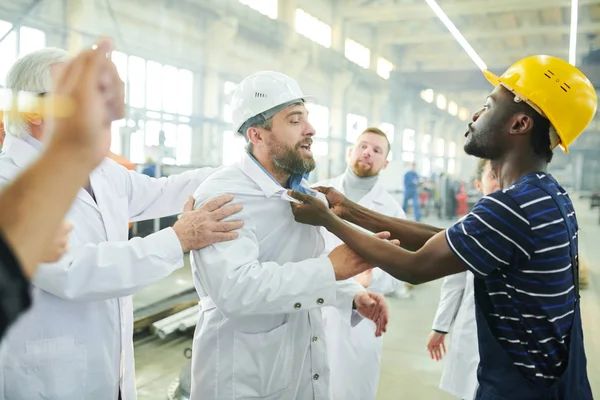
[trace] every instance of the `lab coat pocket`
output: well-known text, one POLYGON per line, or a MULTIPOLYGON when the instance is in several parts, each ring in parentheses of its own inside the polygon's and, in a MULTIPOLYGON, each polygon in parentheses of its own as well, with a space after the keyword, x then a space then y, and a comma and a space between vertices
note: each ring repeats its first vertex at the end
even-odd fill
POLYGON ((264 399, 279 399, 282 393, 290 387, 292 379, 292 345, 288 332, 288 322, 266 333, 245 333, 237 331, 234 333, 233 372, 234 399, 238 400, 259 398, 264 399))
POLYGON ((4 372, 5 390, 3 399, 10 400, 15 399, 38 399, 63 400, 80 399, 84 391, 86 385, 87 356, 84 348, 70 350, 60 354, 26 354, 10 361, 3 366, 4 372))

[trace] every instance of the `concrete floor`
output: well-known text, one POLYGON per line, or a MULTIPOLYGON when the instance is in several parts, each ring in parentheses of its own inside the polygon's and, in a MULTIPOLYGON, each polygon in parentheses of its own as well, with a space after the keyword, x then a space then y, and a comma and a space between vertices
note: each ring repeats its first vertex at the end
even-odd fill
MULTIPOLYGON (((432 361, 425 349, 427 339, 438 302, 441 280, 422 285, 411 290, 411 298, 388 298, 391 319, 384 341, 380 383, 377 400, 398 400, 431 399, 442 400, 455 398, 437 389, 444 363, 432 361)), ((588 364, 588 373, 595 397, 600 397, 600 250, 597 239, 600 235, 597 209, 592 213, 589 208, 589 201, 575 201, 580 225, 580 255, 588 262, 590 269, 590 283, 588 288, 582 291, 582 307, 588 364)), ((168 385, 179 375, 180 371, 188 362, 183 353, 186 348, 191 347, 191 338, 178 336, 164 341, 149 338, 136 342, 136 374, 139 400, 165 400, 168 385)), ((189 269, 182 269, 164 281, 134 296, 136 305, 144 305, 161 297, 166 297, 172 291, 180 288, 190 281, 189 269)), ((432 220, 428 222, 442 226, 443 222, 432 220)))

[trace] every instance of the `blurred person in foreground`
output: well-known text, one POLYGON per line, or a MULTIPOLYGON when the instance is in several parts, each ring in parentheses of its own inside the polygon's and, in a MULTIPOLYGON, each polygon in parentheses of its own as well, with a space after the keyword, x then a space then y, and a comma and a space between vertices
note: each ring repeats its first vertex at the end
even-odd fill
MULTIPOLYGON (((73 224, 67 251, 58 262, 40 265, 32 280, 33 301, 30 310, 6 333, 0 354, 0 391, 9 399, 94 400, 117 399, 130 400, 136 398, 133 352, 133 313, 132 294, 170 274, 184 265, 183 258, 185 252, 237 237, 235 230, 243 226, 241 221, 221 222, 223 218, 233 215, 242 208, 238 205, 226 205, 233 197, 226 195, 216 198, 194 211, 190 195, 215 169, 209 168, 188 171, 166 178, 156 179, 128 170, 109 158, 105 158, 87 177, 67 215, 67 220, 73 224), (157 218, 178 214, 187 210, 173 226, 145 237, 128 240, 128 222, 157 218)), ((4 117, 6 136, 0 160, 0 185, 9 184, 22 171, 39 157, 48 121, 41 115, 29 113, 23 115, 7 113, 4 117)), ((7 75, 6 86, 12 90, 33 92, 43 97, 52 96, 53 86, 72 58, 67 52, 53 47, 33 52, 16 61, 7 75)), ((110 134, 105 134, 105 147, 110 148, 110 134)), ((39 192, 40 201, 44 201, 48 192, 39 192)))
MULTIPOLYGON (((55 120, 52 134, 46 149, 38 159, 0 192, 0 331, 2 336, 8 327, 30 304, 28 280, 32 278, 40 262, 55 262, 65 252, 70 225, 61 221, 75 198, 77 192, 87 179, 88 175, 104 158, 109 150, 107 138, 111 122, 124 117, 123 85, 115 69, 105 55, 110 49, 109 41, 101 41, 97 49, 83 52, 68 65, 56 84, 56 95, 71 98, 78 112, 62 120, 55 120), (43 198, 38 193, 47 193, 43 198)), ((0 147, 4 138, 3 123, 0 135, 0 147)))
MULTIPOLYGON (((538 55, 519 60, 500 77, 484 69, 484 76, 495 86, 481 109, 474 114, 465 136, 465 153, 490 160, 501 189, 483 197, 466 217, 446 230, 382 215, 355 204, 333 189, 324 188, 331 209, 301 193, 291 192, 292 196, 305 204, 291 204, 297 220, 314 225, 323 225, 364 258, 401 280, 419 284, 469 270, 475 275, 475 294, 480 360, 478 370, 477 400, 535 400, 540 399, 589 400, 593 398, 588 378, 582 326, 578 277, 578 223, 570 196, 546 170, 558 145, 565 151, 590 123, 597 111, 597 96, 593 85, 581 71, 564 60, 552 56, 538 55), (339 216, 371 231, 387 230, 405 248, 399 248, 365 234, 346 223, 339 216)), ((349 268, 343 275, 349 278, 364 270, 349 268)))
MULTIPOLYGON (((477 387, 477 367, 479 363, 479 356, 477 342, 477 332, 474 291, 474 275, 469 271, 447 276, 443 280, 439 303, 427 347, 432 359, 439 361, 446 352, 445 337, 452 330, 447 358, 440 384, 441 389, 461 399, 468 400, 475 398, 477 387)), ((499 189, 498 181, 492 169, 489 160, 479 159, 475 176, 475 186, 485 197, 499 189)))
MULTIPOLYGON (((375 336, 376 326, 372 321, 366 320, 353 327, 346 321, 348 314, 337 308, 327 306, 323 311, 331 371, 331 384, 334 399, 357 400, 375 400, 378 386, 383 338, 375 336)), ((357 139, 354 145, 349 149, 347 170, 341 175, 332 179, 317 183, 316 186, 331 186, 350 199, 367 208, 397 218, 405 218, 404 212, 398 203, 384 187, 380 180, 380 172, 387 167, 390 144, 386 134, 378 128, 372 127, 366 129, 357 139)), ((407 297, 407 289, 405 284, 377 267, 353 278, 370 291, 384 295, 395 294, 407 297)), ((325 235, 326 248, 331 250, 343 242, 328 231, 325 235)))

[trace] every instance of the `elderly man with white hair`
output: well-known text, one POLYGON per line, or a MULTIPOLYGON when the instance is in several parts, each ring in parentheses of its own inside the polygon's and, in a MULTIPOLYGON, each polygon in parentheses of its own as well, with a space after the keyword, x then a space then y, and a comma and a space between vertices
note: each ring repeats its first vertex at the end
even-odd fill
MULTIPOLYGON (((142 288, 166 276, 183 265, 184 252, 201 248, 217 242, 236 238, 242 221, 221 222, 223 218, 233 215, 242 208, 238 205, 226 205, 233 196, 222 196, 196 210, 190 200, 186 205, 186 210, 174 226, 142 238, 128 239, 127 222, 162 217, 182 212, 187 198, 214 170, 206 168, 160 179, 154 179, 126 169, 108 158, 90 174, 88 185, 80 190, 67 218, 73 225, 68 251, 58 263, 41 265, 33 279, 33 306, 8 332, 0 350, 0 395, 2 399, 100 400, 115 399, 131 400, 136 398, 134 375, 133 344, 133 313, 131 295, 142 288)), ((34 114, 6 114, 4 121, 7 134, 0 159, 0 185, 5 185, 38 157, 43 147, 44 119, 34 114)), ((29 54, 17 61, 6 76, 7 88, 43 94, 51 91, 53 82, 72 56, 60 49, 47 48, 29 54)))

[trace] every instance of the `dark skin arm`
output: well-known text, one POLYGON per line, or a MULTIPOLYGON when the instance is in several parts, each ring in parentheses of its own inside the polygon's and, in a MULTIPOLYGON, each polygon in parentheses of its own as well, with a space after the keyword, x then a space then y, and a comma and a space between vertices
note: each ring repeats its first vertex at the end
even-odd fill
MULTIPOLYGON (((360 231, 345 222, 328 209, 326 205, 315 197, 296 192, 290 192, 291 196, 301 201, 302 204, 292 203, 292 208, 296 221, 317 226, 323 226, 335 235, 354 251, 370 263, 377 266, 398 279, 413 284, 420 284, 467 270, 465 264, 452 252, 447 243, 444 232, 439 232, 431 237, 418 251, 414 252, 401 248, 360 231)), ((336 269, 336 276, 346 279, 364 271, 343 265, 336 269)))
POLYGON ((345 220, 361 227, 374 233, 378 232, 387 231, 391 233, 391 238, 399 240, 402 248, 412 251, 416 251, 425 245, 426 242, 432 238, 438 233, 443 231, 443 229, 420 223, 386 216, 359 205, 351 201, 333 188, 319 187, 315 189, 325 194, 329 203, 331 211, 338 216, 345 220))

